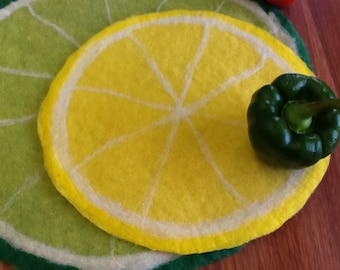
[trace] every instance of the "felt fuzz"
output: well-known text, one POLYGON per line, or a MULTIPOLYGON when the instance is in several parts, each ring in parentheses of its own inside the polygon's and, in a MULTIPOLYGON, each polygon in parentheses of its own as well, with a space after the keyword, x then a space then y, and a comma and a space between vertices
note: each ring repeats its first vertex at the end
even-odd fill
POLYGON ((312 75, 306 65, 287 47, 266 32, 247 23, 217 13, 198 11, 171 11, 134 17, 114 24, 93 37, 71 56, 54 81, 41 109, 39 117, 39 133, 43 147, 46 168, 55 186, 85 217, 110 234, 152 249, 183 254, 207 252, 227 247, 232 248, 276 229, 301 208, 322 177, 328 165, 328 158, 313 167, 299 171, 281 170, 269 167, 257 160, 250 146, 247 133, 246 114, 251 95, 259 88, 282 73, 297 72, 312 75))

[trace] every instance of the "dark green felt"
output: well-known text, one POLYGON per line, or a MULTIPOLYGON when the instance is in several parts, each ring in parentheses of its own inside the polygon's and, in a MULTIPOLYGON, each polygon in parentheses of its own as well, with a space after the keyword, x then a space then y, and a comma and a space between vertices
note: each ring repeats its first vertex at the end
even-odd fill
POLYGON ((6 6, 10 3, 15 1, 17 0, 0 0, 0 8, 2 8, 6 6))
MULTIPOLYGON (((24 270, 76 270, 78 269, 70 266, 58 265, 53 263, 46 260, 16 249, 11 246, 4 240, 0 239, 0 259, 4 262, 13 266, 17 269, 24 270)), ((194 254, 190 255, 182 256, 176 259, 157 268, 157 270, 193 270, 199 267, 205 266, 213 262, 221 259, 231 255, 239 251, 242 247, 237 247, 235 248, 201 254, 194 254)))
POLYGON ((297 31, 292 24, 283 13, 283 12, 274 6, 270 4, 269 4, 264 0, 250 0, 259 3, 266 13, 273 13, 279 21, 280 23, 290 35, 291 37, 295 38, 295 40, 298 52, 298 56, 302 59, 311 70, 313 70, 312 64, 311 63, 309 54, 304 42, 297 31))
POLYGON ((206 266, 213 262, 218 261, 235 253, 239 251, 243 247, 234 247, 236 248, 229 249, 225 249, 220 251, 201 254, 194 254, 190 255, 182 256, 172 261, 157 268, 157 270, 192 270, 196 269, 200 267, 206 266))
POLYGON ((19 270, 76 270, 76 268, 69 266, 65 266, 52 263, 46 260, 16 249, 11 246, 7 242, 0 238, 0 260, 14 267, 19 270))

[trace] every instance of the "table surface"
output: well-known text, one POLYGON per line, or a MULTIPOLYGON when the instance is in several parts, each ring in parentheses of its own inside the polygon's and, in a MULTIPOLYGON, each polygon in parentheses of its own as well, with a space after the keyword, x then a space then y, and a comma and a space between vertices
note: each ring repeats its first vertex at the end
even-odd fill
MULTIPOLYGON (((340 167, 336 166, 340 163, 340 146, 334 153, 327 173, 319 186, 301 211, 274 233, 248 243, 241 251, 234 255, 199 270, 268 270, 340 270, 340 167)), ((298 0, 293 4, 281 10, 290 19, 304 41, 309 52, 315 74, 324 81, 340 96, 340 39, 340 21, 337 16, 340 9, 340 0, 298 0)), ((0 270, 6 270, 11 269, 0 263, 0 270)))

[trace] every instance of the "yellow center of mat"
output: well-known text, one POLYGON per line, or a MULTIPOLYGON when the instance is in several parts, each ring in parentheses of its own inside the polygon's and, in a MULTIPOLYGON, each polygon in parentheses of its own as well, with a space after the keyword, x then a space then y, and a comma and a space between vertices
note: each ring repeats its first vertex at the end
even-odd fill
POLYGON ((57 189, 88 219, 109 233, 152 249, 186 254, 233 247, 275 230, 302 207, 323 176, 328 164, 327 158, 313 167, 299 171, 278 170, 267 166, 257 160, 248 140, 246 113, 253 92, 282 73, 293 72, 312 74, 301 60, 289 49, 265 32, 251 25, 216 13, 204 12, 176 11, 135 17, 115 24, 101 32, 80 48, 67 62, 53 83, 41 110, 39 118, 39 132, 44 150, 46 168, 57 189))

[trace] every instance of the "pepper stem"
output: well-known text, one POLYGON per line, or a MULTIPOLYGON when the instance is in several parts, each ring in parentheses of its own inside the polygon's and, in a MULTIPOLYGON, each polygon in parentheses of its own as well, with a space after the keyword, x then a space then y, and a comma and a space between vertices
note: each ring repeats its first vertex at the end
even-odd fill
POLYGON ((340 99, 325 99, 315 102, 305 103, 298 101, 292 101, 286 104, 283 110, 283 114, 290 129, 299 134, 306 133, 311 126, 313 117, 321 113, 334 109, 340 109, 340 99))

